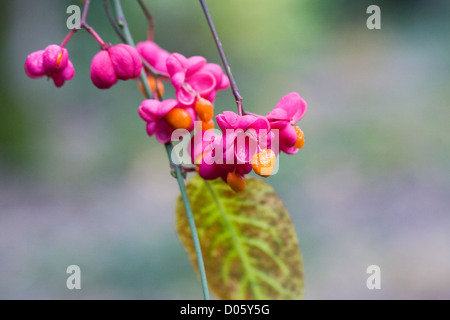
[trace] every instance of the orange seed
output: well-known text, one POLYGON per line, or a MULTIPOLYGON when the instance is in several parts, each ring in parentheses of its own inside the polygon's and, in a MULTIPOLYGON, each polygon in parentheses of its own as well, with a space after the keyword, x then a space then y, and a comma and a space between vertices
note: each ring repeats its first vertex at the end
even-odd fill
POLYGON ((56 63, 56 65, 58 68, 60 64, 63 56, 63 51, 62 49, 58 55, 56 63))
MULTIPOLYGON (((159 79, 156 81, 154 80, 156 79, 151 76, 148 76, 147 79, 150 87, 155 97, 157 97, 156 86, 158 87, 159 93, 161 97, 164 95, 164 86, 163 82, 159 79)), ((138 84, 143 96, 146 96, 146 93, 143 85, 139 80, 138 84)))
POLYGON ((202 121, 202 131, 207 131, 205 130, 213 129, 215 125, 214 121, 211 119, 210 121, 206 122, 202 121))
POLYGON ((187 129, 191 126, 192 122, 191 118, 187 111, 181 108, 174 108, 165 115, 164 119, 175 129, 187 129))
POLYGON ((227 175, 227 183, 231 188, 233 191, 238 192, 239 192, 245 189, 245 180, 244 176, 238 173, 230 172, 227 175))
POLYGON ((275 166, 276 160, 276 156, 274 152, 270 149, 265 149, 260 152, 253 155, 251 163, 253 169, 255 173, 263 177, 267 177, 271 175, 275 166))
POLYGON ((211 102, 201 97, 198 97, 195 104, 195 110, 199 118, 204 122, 209 122, 213 117, 213 106, 211 102))
POLYGON ((304 134, 302 130, 297 126, 295 126, 294 129, 296 130, 297 136, 297 140, 295 145, 294 146, 294 147, 299 149, 303 148, 305 142, 304 139, 304 134))

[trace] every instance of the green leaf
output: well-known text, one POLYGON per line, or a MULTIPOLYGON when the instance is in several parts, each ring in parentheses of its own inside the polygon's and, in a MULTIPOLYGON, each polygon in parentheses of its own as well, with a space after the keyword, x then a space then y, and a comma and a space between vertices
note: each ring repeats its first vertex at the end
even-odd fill
MULTIPOLYGON (((247 177, 245 190, 236 194, 220 179, 207 182, 197 175, 187 185, 187 191, 192 207, 200 241, 210 290, 220 299, 301 299, 303 295, 303 276, 301 255, 295 230, 288 213, 281 200, 272 187, 259 179, 247 177)), ((195 269, 198 271, 193 243, 183 203, 180 196, 176 208, 176 225, 178 233, 195 269)))

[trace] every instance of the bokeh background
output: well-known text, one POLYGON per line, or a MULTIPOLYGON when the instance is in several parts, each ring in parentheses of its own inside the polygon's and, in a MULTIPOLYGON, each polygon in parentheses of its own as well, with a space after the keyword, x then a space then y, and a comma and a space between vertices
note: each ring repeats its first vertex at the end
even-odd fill
MULTIPOLYGON (((295 224, 303 253, 307 299, 450 299, 450 137, 448 133, 450 90, 450 2, 445 0, 422 1, 288 0, 208 0, 208 4, 248 111, 266 114, 286 92, 298 91, 307 101, 310 108, 300 124, 306 135, 306 147, 296 156, 282 157, 280 173, 268 179, 284 200, 295 224), (381 6, 382 30, 368 30, 366 9, 371 3, 381 6), (373 263, 381 267, 381 290, 368 290, 366 268, 373 263)), ((50 81, 28 79, 22 68, 27 55, 52 43, 60 43, 66 34, 66 8, 77 1, 33 0, 5 0, 0 11, 1 62, 0 97, 0 299, 201 299, 201 287, 174 230, 174 205, 178 192, 175 180, 170 177, 166 154, 162 146, 146 135, 144 123, 137 115, 137 108, 142 99, 134 81, 122 82, 107 91, 97 90, 89 80, 90 61, 100 47, 84 30, 75 35, 67 46, 77 71, 76 78, 57 90, 50 81), (80 265, 82 273, 82 289, 70 291, 66 288, 66 267, 72 264, 80 265)), ((202 55, 219 64, 219 58, 197 0, 146 0, 156 19, 156 40, 163 48, 188 55, 202 55)), ((88 21, 108 42, 119 42, 109 25, 100 0, 94 0, 88 21)), ((146 37, 146 21, 136 1, 123 1, 135 39, 142 40, 146 37)), ((231 91, 219 93, 216 105, 218 112, 235 108, 231 91)))

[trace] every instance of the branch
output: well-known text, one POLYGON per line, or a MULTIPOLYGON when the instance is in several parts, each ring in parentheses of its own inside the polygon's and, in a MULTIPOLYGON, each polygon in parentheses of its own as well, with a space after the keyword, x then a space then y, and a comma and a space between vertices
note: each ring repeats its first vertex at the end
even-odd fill
POLYGON ((102 47, 103 45, 104 47, 105 43, 100 36, 96 33, 94 29, 88 25, 86 21, 88 12, 89 11, 90 1, 91 0, 86 0, 83 10, 82 17, 80 25, 80 27, 86 29, 96 40, 102 47))
POLYGON ((104 0, 103 3, 108 19, 110 23, 114 29, 117 35, 118 35, 122 42, 126 42, 125 36, 123 34, 120 29, 117 25, 110 9, 108 2, 108 0, 104 0))
POLYGON ((60 46, 63 48, 67 43, 73 35, 74 34, 77 32, 77 29, 75 28, 71 30, 68 34, 63 41, 60 46))
POLYGON ((206 273, 204 265, 200 242, 192 210, 182 176, 181 167, 178 165, 173 164, 172 157, 172 150, 173 148, 170 142, 165 144, 166 150, 171 164, 175 169, 176 178, 178 183, 182 199, 186 212, 196 254, 197 262, 199 270, 203 292, 204 298, 206 300, 210 300, 207 281, 206 273))
MULTIPOLYGON (((170 142, 165 144, 166 149, 171 167, 175 167, 175 172, 181 195, 186 212, 190 228, 196 254, 199 271, 205 300, 210 300, 205 269, 200 244, 191 206, 187 194, 182 174, 180 165, 175 165, 172 160, 172 145, 170 142)), ((126 41, 126 43, 132 46, 135 46, 134 42, 126 21, 121 4, 121 0, 114 0, 116 16, 119 25, 123 30, 126 41)), ((152 93, 147 80, 145 70, 142 68, 141 76, 141 80, 148 98, 152 97, 152 93)))
POLYGON ((153 41, 154 39, 154 21, 153 16, 148 8, 143 1, 144 0, 138 0, 138 2, 147 18, 149 26, 148 33, 148 39, 149 41, 153 41))
POLYGON ((85 3, 83 10, 82 16, 81 23, 82 24, 86 22, 87 15, 89 8, 90 4, 90 0, 86 0, 85 3))
POLYGON ((167 74, 161 73, 156 70, 144 59, 142 59, 143 65, 146 70, 147 68, 147 70, 150 74, 152 76, 155 78, 162 78, 168 80, 170 79, 167 74))
POLYGON ((223 50, 222 45, 219 38, 215 28, 211 17, 206 4, 204 0, 200 0, 201 5, 208 23, 209 27, 211 31, 224 67, 231 84, 231 88, 237 104, 239 115, 243 115, 244 112, 242 104, 243 99, 240 95, 239 90, 236 83, 231 71, 231 67, 230 67, 223 50))

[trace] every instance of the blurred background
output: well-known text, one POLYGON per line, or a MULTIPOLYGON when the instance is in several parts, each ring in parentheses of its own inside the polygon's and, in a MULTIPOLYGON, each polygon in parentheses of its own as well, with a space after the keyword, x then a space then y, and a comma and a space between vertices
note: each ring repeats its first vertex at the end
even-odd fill
MULTIPOLYGON (((306 137, 306 146, 296 156, 282 157, 280 171, 268 180, 285 202, 296 228, 302 249, 307 299, 450 299, 450 136, 448 132, 450 89, 450 2, 445 0, 362 1, 270 0, 208 0, 209 7, 248 111, 265 114, 287 93, 297 91, 307 100, 310 109, 300 123, 306 137), (381 290, 368 290, 366 268, 373 263, 381 267, 381 290), (381 7, 381 30, 368 30, 366 9, 372 3, 381 7)), ((77 72, 75 78, 59 89, 45 79, 31 80, 24 74, 23 65, 27 55, 52 43, 60 43, 66 35, 66 6, 79 2, 46 0, 6 0, 0 11, 1 62, 0 97, 0 299, 202 299, 201 287, 174 230, 174 206, 178 191, 176 181, 170 177, 166 154, 162 146, 146 135, 144 123, 136 113, 142 99, 135 81, 121 82, 110 90, 100 91, 89 80, 90 61, 100 47, 84 30, 76 34, 67 46, 77 72), (82 274, 82 290, 68 290, 66 268, 73 264, 80 265, 82 274)), ((187 56, 202 55, 212 62, 220 61, 198 0, 146 0, 156 20, 155 40, 166 50, 180 52, 187 56)), ((108 23, 101 1, 94 0, 88 21, 107 42, 119 42, 108 23)), ((145 40, 147 24, 136 1, 123 1, 135 40, 145 40)), ((217 112, 236 109, 231 91, 219 92, 216 107, 217 112)), ((174 94, 166 85, 167 98, 174 94)))

